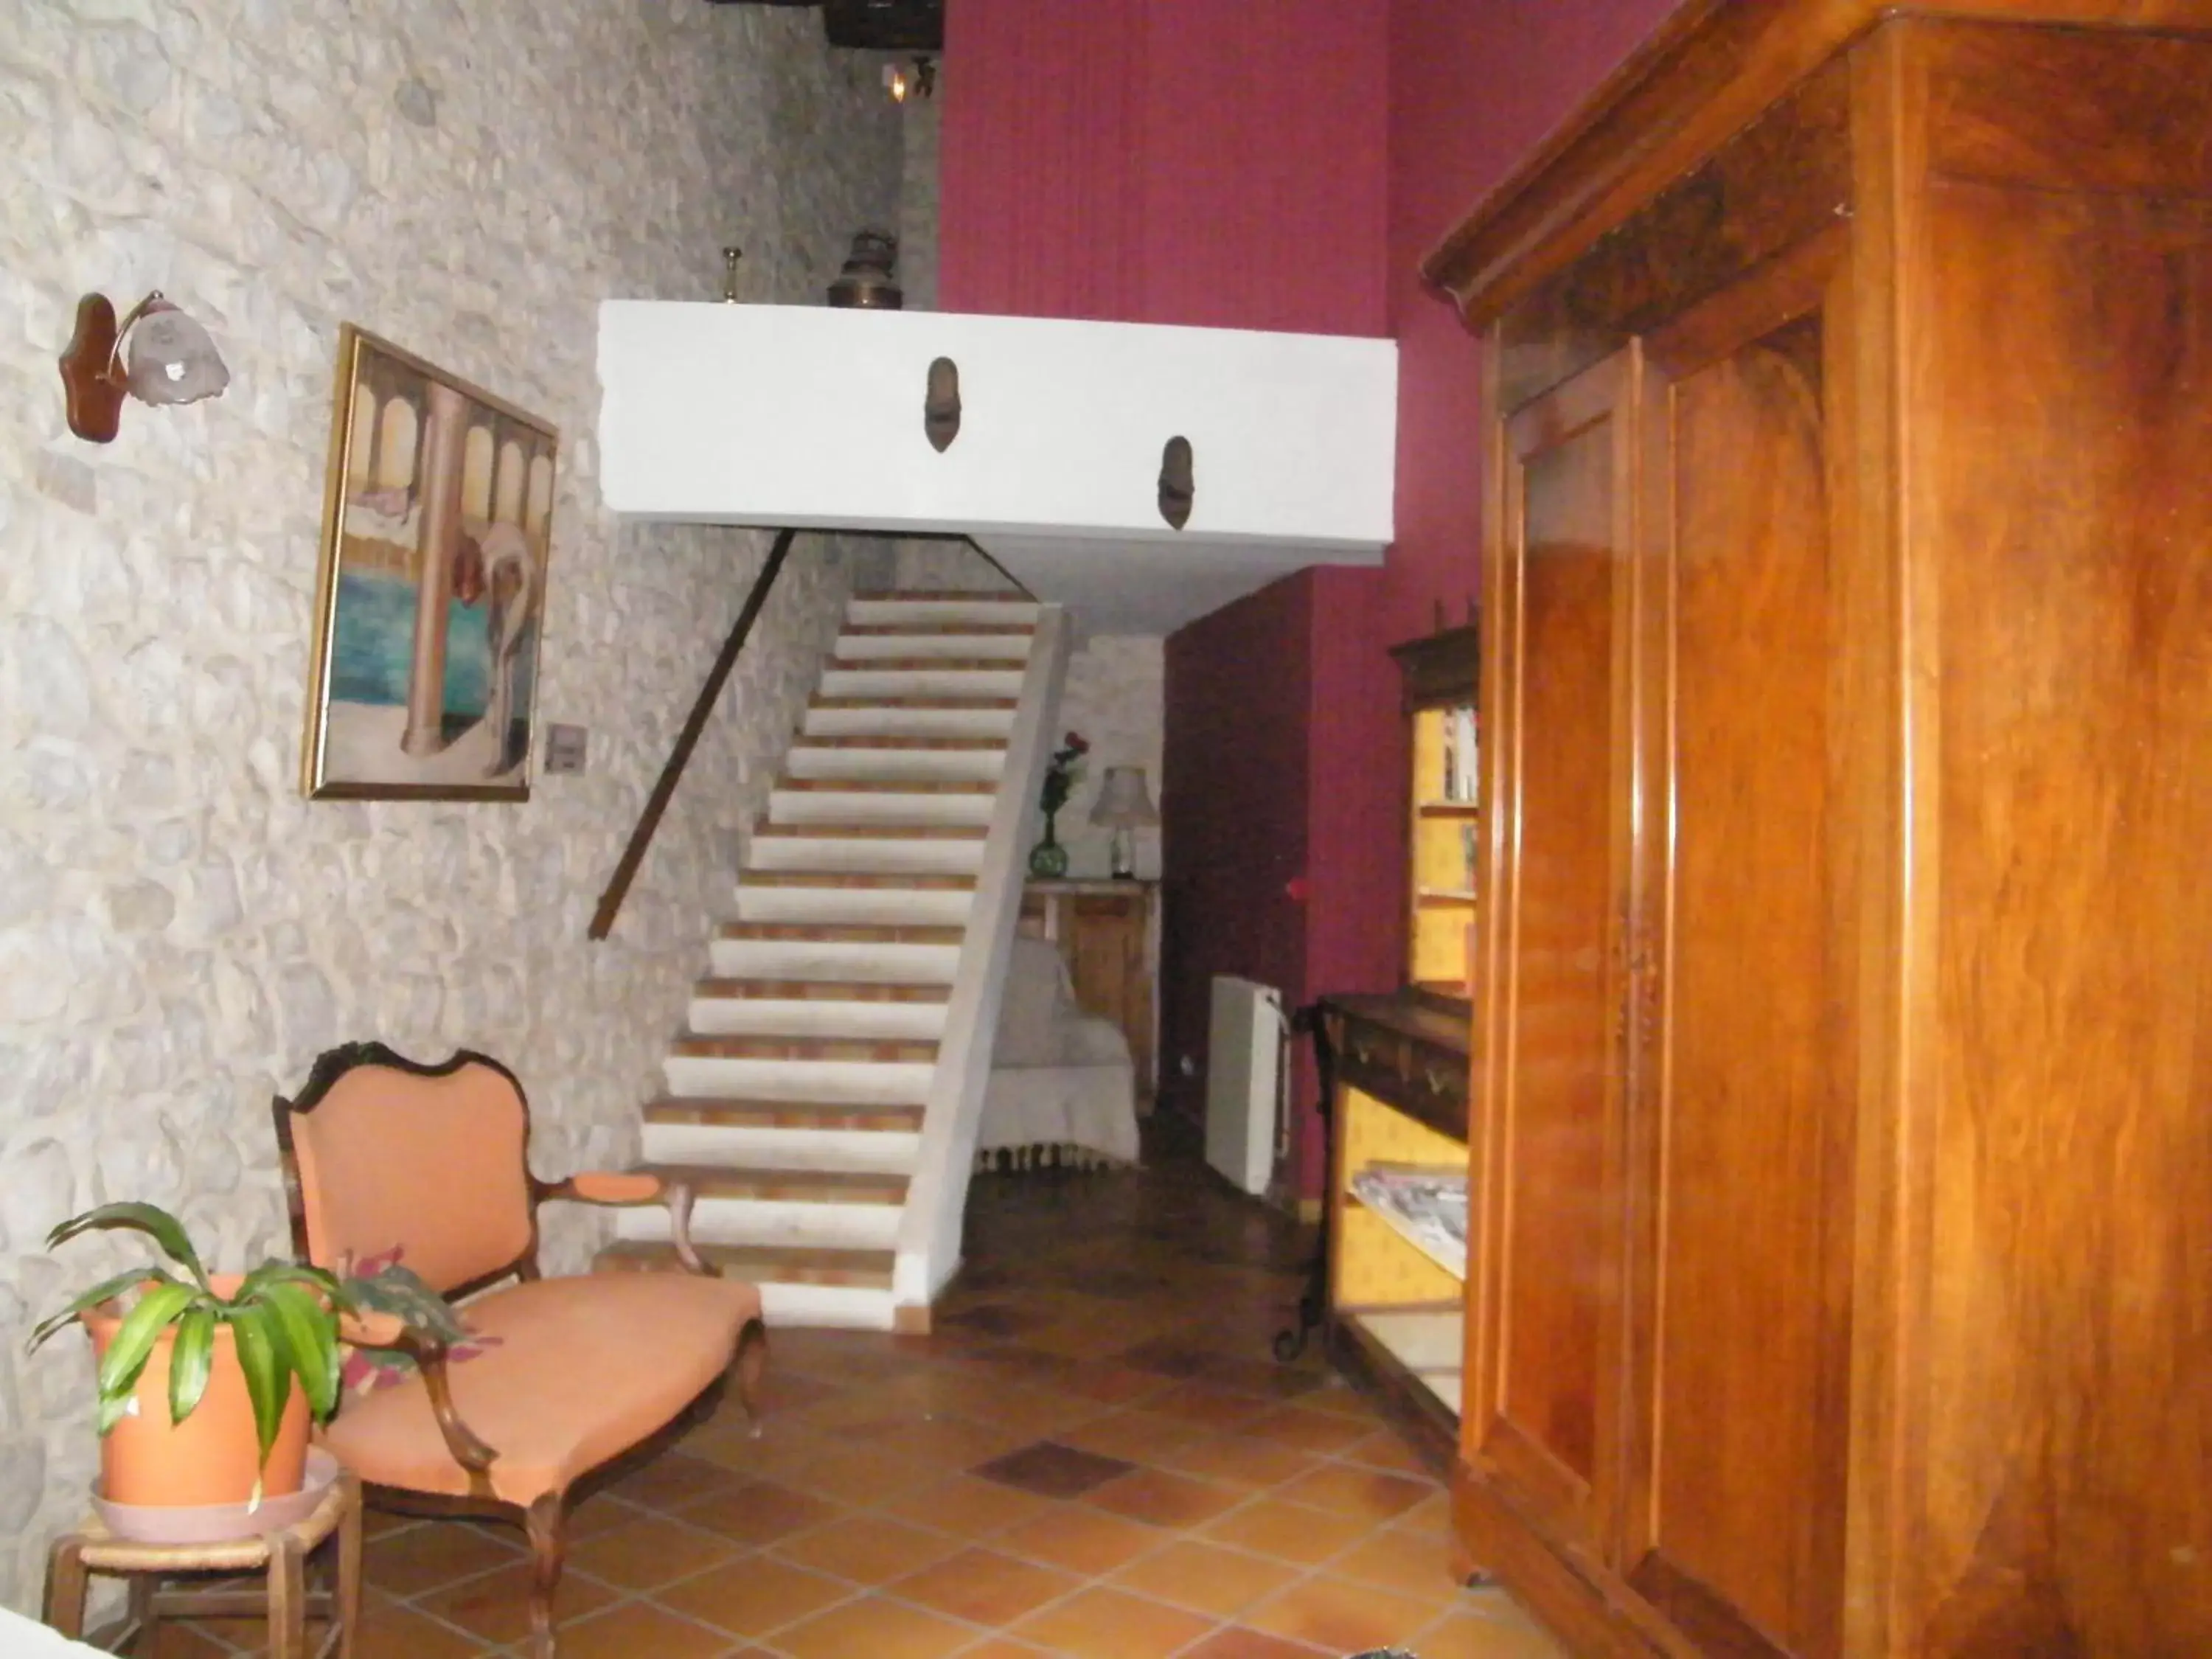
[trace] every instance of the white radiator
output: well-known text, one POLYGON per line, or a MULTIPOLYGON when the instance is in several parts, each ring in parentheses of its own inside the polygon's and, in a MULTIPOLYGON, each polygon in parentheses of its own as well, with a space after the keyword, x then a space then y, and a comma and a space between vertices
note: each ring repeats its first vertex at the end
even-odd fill
POLYGON ((1206 1072, 1206 1152, 1209 1164, 1249 1194, 1264 1194, 1272 1176, 1279 1109, 1280 1064, 1285 1027, 1279 990, 1235 976, 1218 975, 1212 980, 1206 1072))

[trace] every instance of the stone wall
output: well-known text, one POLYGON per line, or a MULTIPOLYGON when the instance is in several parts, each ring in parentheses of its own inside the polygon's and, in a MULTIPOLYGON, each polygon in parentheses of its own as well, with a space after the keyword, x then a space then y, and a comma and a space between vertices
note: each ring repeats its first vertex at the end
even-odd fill
MULTIPOLYGON (((1158 637, 1098 635, 1083 641, 1071 657, 1059 722, 1060 730, 1079 732, 1091 744, 1069 808, 1060 816, 1058 837, 1069 848, 1071 876, 1101 878, 1110 872, 1110 832, 1087 821, 1109 765, 1140 765, 1156 805, 1160 799, 1164 722, 1164 641, 1158 637)), ((1139 876, 1157 878, 1161 870, 1159 831, 1150 830, 1136 832, 1136 867, 1139 876)))
MULTIPOLYGON (((603 296, 713 297, 725 241, 743 243, 747 298, 817 299, 856 226, 897 220, 902 137, 872 60, 829 52, 815 12, 663 0, 470 5, 457 0, 10 0, 0 44, 0 1605, 33 1607, 46 1535, 79 1513, 94 1460, 86 1347, 72 1332, 25 1359, 29 1321, 128 1255, 110 1240, 40 1251, 52 1223, 95 1201, 143 1197, 179 1207, 212 1261, 238 1267, 288 1246, 267 1107, 327 1044, 373 1035, 429 1059, 468 1043, 512 1060, 531 1088, 541 1171, 624 1161, 742 828, 760 806, 859 561, 886 574, 889 556, 803 541, 610 943, 586 944, 586 919, 765 545, 746 532, 618 526, 597 505, 594 307, 603 296), (527 805, 307 803, 296 787, 337 327, 351 319, 557 422, 562 432, 539 714, 591 728, 589 772, 539 781, 527 805), (235 377, 222 399, 178 410, 128 405, 119 441, 98 449, 67 434, 54 367, 80 290, 103 289, 124 307, 157 285, 210 327, 235 377)), ((554 1266, 580 1266, 596 1237, 586 1218, 564 1216, 548 1235, 554 1266)))

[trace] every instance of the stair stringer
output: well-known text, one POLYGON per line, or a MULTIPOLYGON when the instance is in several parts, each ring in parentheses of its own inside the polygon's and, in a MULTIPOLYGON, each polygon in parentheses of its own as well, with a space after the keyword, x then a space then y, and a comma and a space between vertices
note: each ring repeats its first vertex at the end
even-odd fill
POLYGON ((966 1201, 980 1130, 980 1120, 1023 895, 1028 852, 1041 829, 1040 795, 1045 765, 1057 742, 1060 706, 1071 651, 1071 624, 1064 609, 1048 605, 1040 611, 1021 686, 1000 788, 994 800, 971 908, 947 1004, 945 1028, 928 1091, 918 1156, 898 1227, 893 1279, 895 1309, 927 1309, 959 1267, 966 1201))

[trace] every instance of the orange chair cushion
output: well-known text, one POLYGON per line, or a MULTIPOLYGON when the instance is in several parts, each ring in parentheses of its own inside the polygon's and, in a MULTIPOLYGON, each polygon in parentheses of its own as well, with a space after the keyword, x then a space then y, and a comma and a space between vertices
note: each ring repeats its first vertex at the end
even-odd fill
MULTIPOLYGON (((751 1284, 690 1275, 653 1273, 589 1275, 524 1283, 467 1304, 462 1317, 486 1343, 474 1358, 447 1369, 455 1405, 469 1428, 498 1453, 489 1475, 495 1496, 520 1505, 558 1490, 667 1425, 732 1364, 744 1326, 761 1315, 760 1291, 751 1284)), ((323 1433, 327 1449, 365 1481, 422 1492, 462 1495, 469 1492, 469 1476, 447 1449, 419 1375, 401 1384, 349 1400, 323 1433)))

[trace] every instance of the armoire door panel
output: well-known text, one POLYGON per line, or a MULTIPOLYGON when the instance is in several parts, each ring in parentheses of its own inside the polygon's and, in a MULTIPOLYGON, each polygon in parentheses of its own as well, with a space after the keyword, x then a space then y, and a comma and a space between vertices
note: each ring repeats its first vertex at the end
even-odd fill
POLYGON ((1506 500, 1516 597, 1504 672, 1512 680, 1506 811, 1516 855, 1504 935, 1510 988, 1505 1033, 1492 1074, 1492 1176, 1485 1187, 1496 1247, 1489 1271, 1497 1339, 1476 1400, 1486 1416, 1479 1449, 1567 1535, 1598 1538, 1617 1433, 1620 1295, 1617 1066, 1620 1036, 1620 720, 1630 535, 1632 357, 1624 353, 1521 410, 1509 425, 1506 500))
MULTIPOLYGON (((1836 746, 1826 331, 1818 308, 1775 325, 1776 289, 1802 301, 1819 270, 1804 261, 1712 302, 1653 349, 1644 392, 1645 549, 1639 564, 1639 666, 1656 709, 1639 767, 1656 817, 1639 872, 1664 923, 1638 945, 1631 1191, 1637 1194, 1630 1494, 1621 1562, 1632 1584, 1711 1653, 1814 1656, 1837 1652, 1847 1407, 1850 1066, 1837 1013, 1846 995, 1833 957, 1838 909, 1831 877, 1836 746), (1752 337, 1726 339, 1731 319, 1752 337)), ((1819 256, 1832 270, 1841 242, 1819 256)))
MULTIPOLYGON (((1923 869, 1939 903, 1931 989, 1930 1156, 1953 1171, 1930 1216, 1925 1436, 1944 1455, 1925 1478, 1923 1653, 1937 1659, 1993 1652, 2169 1655, 2212 1653, 2212 204, 2069 193, 1939 182, 1923 205, 1930 259, 1907 324, 1918 329, 1916 395, 1927 404, 1914 508, 1934 549, 1932 633, 1943 688, 1934 750, 1941 835, 1923 869)), ((2212 41, 2197 46, 2194 133, 2212 131, 2212 41)))

